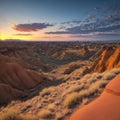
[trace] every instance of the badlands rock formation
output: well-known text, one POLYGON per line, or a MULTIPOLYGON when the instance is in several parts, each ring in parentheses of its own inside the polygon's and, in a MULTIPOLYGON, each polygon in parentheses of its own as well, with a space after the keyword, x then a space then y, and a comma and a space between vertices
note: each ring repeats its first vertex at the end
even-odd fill
POLYGON ((28 69, 29 68, 26 63, 23 63, 23 61, 21 61, 15 58, 3 56, 4 55, 0 55, 0 92, 1 90, 0 95, 0 104, 3 104, 8 102, 18 97, 22 97, 25 96, 28 90, 35 87, 36 85, 41 84, 41 87, 44 82, 44 80, 48 81, 49 80, 45 78, 45 76, 35 71, 28 69))
MULTIPOLYGON (((113 43, 91 42, 86 43, 80 42, 63 42, 14 42, 9 42, 6 50, 6 45, 0 44, 0 53, 3 55, 0 55, 0 106, 0 117, 4 112, 6 110, 12 108, 16 110, 19 109, 20 113, 25 115, 29 114, 33 116, 37 117, 36 120, 42 120, 44 116, 39 116, 45 112, 45 116, 51 116, 48 120, 68 120, 73 113, 78 109, 84 106, 89 104, 97 98, 102 100, 104 106, 107 106, 105 109, 109 108, 106 104, 112 104, 108 102, 103 102, 108 100, 106 99, 111 99, 111 92, 117 94, 116 90, 112 91, 107 86, 104 92, 103 91, 106 85, 116 76, 120 73, 119 60, 120 60, 119 56, 120 50, 117 43, 113 43), (10 102, 7 106, 3 107, 4 104, 10 102), (20 99, 22 101, 16 101, 16 99, 20 99), (105 93, 99 97, 102 92, 105 93), (105 72, 97 73, 100 71, 104 71, 105 72), (99 61, 95 61, 98 57, 99 61), (93 65, 94 62, 96 63, 93 65), (107 98, 105 96, 106 94, 107 98)), ((92 107, 97 111, 88 113, 89 116, 95 113, 98 117, 97 108, 92 107)), ((98 101, 98 108, 102 106, 98 101)), ((109 120, 106 115, 104 120, 109 120)), ((116 86, 112 86, 112 88, 117 88, 116 86)), ((111 106, 114 110, 116 109, 112 106, 111 106)), ((117 98, 115 102, 117 103, 117 98)), ((95 105, 97 106, 97 101, 95 105)), ((109 109, 113 112, 111 108, 109 109)), ((78 120, 77 119, 72 120, 78 120)))
POLYGON ((117 68, 120 67, 120 46, 119 46, 115 49, 112 47, 110 47, 104 50, 100 56, 94 63, 91 70, 94 72, 102 72, 106 70, 109 70, 113 68, 117 68))

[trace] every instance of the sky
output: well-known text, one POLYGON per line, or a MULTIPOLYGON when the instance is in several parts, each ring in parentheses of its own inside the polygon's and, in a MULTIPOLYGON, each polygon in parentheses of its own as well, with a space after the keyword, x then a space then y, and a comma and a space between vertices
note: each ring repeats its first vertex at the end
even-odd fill
POLYGON ((78 40, 86 41, 91 40, 95 41, 98 40, 120 40, 120 0, 0 0, 0 40, 13 39, 30 40, 35 41, 33 40, 44 41, 62 41, 67 40, 69 41, 78 40))

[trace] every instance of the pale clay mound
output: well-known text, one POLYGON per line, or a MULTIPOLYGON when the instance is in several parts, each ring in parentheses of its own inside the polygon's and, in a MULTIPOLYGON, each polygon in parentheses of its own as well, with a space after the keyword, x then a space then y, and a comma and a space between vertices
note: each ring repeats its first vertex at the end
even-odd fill
POLYGON ((120 120, 120 113, 119 115, 120 108, 119 103, 120 105, 120 86, 119 88, 120 84, 120 74, 110 82, 106 87, 102 94, 101 94, 99 98, 98 98, 94 101, 93 102, 86 106, 81 109, 80 109, 71 116, 70 120, 120 120))

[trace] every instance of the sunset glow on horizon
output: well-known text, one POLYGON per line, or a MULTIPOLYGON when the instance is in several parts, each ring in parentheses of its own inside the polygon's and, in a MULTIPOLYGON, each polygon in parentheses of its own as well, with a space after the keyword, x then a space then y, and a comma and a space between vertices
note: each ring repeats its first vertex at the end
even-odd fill
POLYGON ((67 40, 119 40, 120 36, 120 1, 118 0, 65 0, 61 1, 57 0, 46 0, 48 1, 40 0, 10 0, 12 1, 6 0, 1 0, 0 3, 0 40, 12 39, 29 40, 41 40, 45 41, 45 40, 49 41, 56 40, 62 41, 67 40))

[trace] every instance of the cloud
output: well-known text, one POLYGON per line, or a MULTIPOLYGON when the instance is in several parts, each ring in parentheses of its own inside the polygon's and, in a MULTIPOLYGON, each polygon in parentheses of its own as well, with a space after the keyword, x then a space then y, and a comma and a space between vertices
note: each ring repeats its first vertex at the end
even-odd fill
POLYGON ((72 21, 68 21, 62 22, 58 24, 57 23, 58 29, 59 30, 64 30, 68 28, 69 27, 77 26, 81 24, 81 20, 70 20, 72 21))
POLYGON ((86 24, 83 26, 78 26, 69 28, 65 31, 60 31, 50 32, 45 33, 47 34, 86 34, 98 32, 109 32, 117 30, 120 30, 120 25, 116 25, 101 27, 96 27, 96 24, 92 23, 94 24, 86 24))
POLYGON ((85 35, 76 34, 69 36, 72 37, 73 39, 77 39, 90 40, 99 40, 97 41, 104 40, 119 40, 120 36, 120 34, 112 33, 95 33, 94 35, 90 34, 83 34, 85 35))
POLYGON ((101 9, 98 5, 97 7, 92 8, 95 10, 100 10, 101 9))
MULTIPOLYGON (((111 15, 113 14, 106 16, 106 20, 108 20, 110 22, 120 22, 120 15, 115 14, 117 15, 111 15)), ((120 14, 120 13, 119 12, 119 14, 120 14)))
POLYGON ((55 31, 51 32, 46 32, 46 34, 69 34, 69 32, 67 31, 55 31))
POLYGON ((118 31, 119 33, 120 29, 120 11, 115 11, 113 12, 109 12, 106 14, 102 16, 98 16, 91 14, 88 15, 87 18, 85 18, 82 22, 81 20, 81 24, 78 24, 71 26, 70 25, 64 28, 64 26, 61 27, 64 29, 60 30, 52 31, 45 33, 48 34, 87 34, 99 32, 101 33, 104 32, 108 33, 109 32, 116 31, 116 32, 118 31), (94 21, 93 19, 94 17, 94 21))
POLYGON ((89 37, 91 33, 91 36, 102 36, 106 37, 119 36, 119 34, 115 34, 115 32, 120 32, 120 8, 116 7, 116 4, 111 5, 105 4, 106 5, 94 7, 94 10, 89 12, 86 17, 81 20, 73 21, 64 22, 60 24, 62 26, 58 27, 61 29, 56 29, 56 31, 51 31, 45 33, 47 34, 67 34, 74 35, 71 37, 89 37), (98 33, 100 34, 97 34, 98 33))
POLYGON ((90 20, 86 18, 83 22, 84 23, 89 23, 90 21, 90 20))
POLYGON ((101 34, 97 34, 97 36, 101 36, 104 37, 102 36, 107 37, 114 37, 112 36, 116 37, 120 37, 120 34, 112 33, 114 34, 110 33, 111 34, 103 33, 99 33, 101 34))
POLYGON ((75 34, 77 35, 72 35, 69 37, 77 38, 81 38, 82 37, 87 38, 85 37, 90 37, 90 35, 86 34, 88 35, 85 35, 81 34, 83 35, 79 34, 75 34))
POLYGON ((32 34, 24 34, 18 33, 20 34, 13 34, 16 36, 32 36, 32 34))
POLYGON ((92 14, 88 14, 87 17, 89 19, 93 19, 97 16, 93 14, 92 14))
POLYGON ((71 21, 63 22, 60 24, 80 24, 81 22, 81 20, 75 20, 71 21))
POLYGON ((24 32, 31 32, 41 30, 50 26, 54 26, 52 24, 46 23, 33 23, 29 24, 18 24, 13 26, 13 29, 17 31, 24 32))

